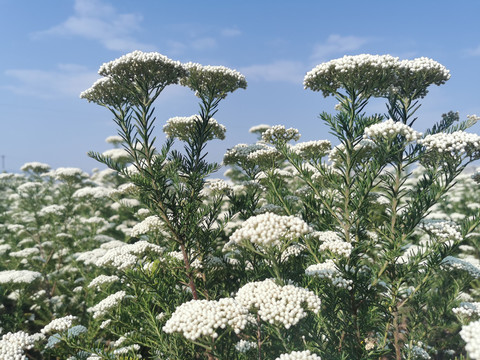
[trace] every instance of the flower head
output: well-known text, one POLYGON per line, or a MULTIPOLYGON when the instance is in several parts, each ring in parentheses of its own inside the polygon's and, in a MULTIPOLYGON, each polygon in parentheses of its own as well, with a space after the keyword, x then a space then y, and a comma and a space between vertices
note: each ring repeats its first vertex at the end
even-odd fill
MULTIPOLYGON (((187 141, 193 137, 197 131, 197 127, 201 124, 201 119, 199 115, 194 115, 189 117, 176 117, 170 118, 164 126, 163 131, 171 138, 177 138, 183 141, 187 141)), ((208 121, 209 130, 207 140, 217 139, 225 140, 226 127, 223 125, 218 123, 214 118, 210 118, 208 121)))
POLYGON ((363 54, 354 56, 347 56, 324 63, 320 64, 305 75, 304 82, 304 87, 316 91, 322 91, 324 97, 336 94, 339 88, 361 91, 363 97, 377 96, 385 93, 388 89, 394 79, 394 72, 398 63, 398 59, 389 55, 377 55, 363 54))
POLYGON ((184 65, 188 72, 188 76, 183 77, 180 81, 181 84, 190 88, 195 91, 197 96, 202 97, 207 97, 211 99, 216 98, 225 98, 228 93, 240 88, 246 89, 247 83, 245 77, 237 71, 223 66, 206 66, 196 63, 188 63, 184 65))

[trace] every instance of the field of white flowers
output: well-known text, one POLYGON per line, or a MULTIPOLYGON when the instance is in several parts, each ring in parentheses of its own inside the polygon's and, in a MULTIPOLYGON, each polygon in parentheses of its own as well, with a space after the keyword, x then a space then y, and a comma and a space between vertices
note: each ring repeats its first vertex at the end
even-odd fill
POLYGON ((89 174, 77 168, 53 168, 41 162, 26 163, 18 173, 0 173, 0 360, 32 359, 91 360, 105 359, 314 360, 387 359, 480 359, 480 206, 480 174, 471 170, 471 163, 480 158, 480 137, 467 130, 480 119, 473 114, 462 121, 456 113, 445 114, 423 134, 415 130, 416 112, 431 85, 442 85, 451 77, 447 69, 431 59, 402 60, 386 55, 347 56, 318 65, 305 75, 304 88, 337 98, 339 102, 332 114, 320 114, 338 143, 325 140, 299 142, 299 130, 278 125, 260 125, 249 130, 259 136, 256 144, 240 144, 226 151, 222 165, 207 162, 205 146, 212 139, 225 139, 226 127, 213 119, 222 101, 234 91, 248 87, 244 75, 225 67, 176 62, 160 54, 135 51, 100 67, 102 78, 80 96, 111 111, 119 133, 106 139, 112 150, 88 154, 108 167, 89 174), (166 86, 179 83, 192 89, 199 100, 199 114, 161 122, 155 118, 154 102, 166 86), (363 110, 372 98, 385 99, 386 114, 367 115, 363 110), (156 138, 161 126, 169 139, 162 145, 156 138), (185 145, 182 151, 172 149, 175 140, 185 145))

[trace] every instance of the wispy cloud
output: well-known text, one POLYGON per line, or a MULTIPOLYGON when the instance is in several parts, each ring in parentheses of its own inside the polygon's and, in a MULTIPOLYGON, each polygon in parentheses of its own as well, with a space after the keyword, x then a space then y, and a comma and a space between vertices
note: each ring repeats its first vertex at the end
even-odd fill
POLYGON ((33 96, 46 99, 62 97, 78 97, 81 92, 91 86, 98 77, 97 73, 77 64, 59 64, 56 69, 50 71, 34 69, 12 69, 4 71, 6 75, 16 80, 16 84, 10 84, 3 87, 11 91, 21 95, 33 96))
POLYGON ((241 68, 240 71, 249 79, 271 81, 289 82, 297 84, 302 84, 305 71, 305 66, 302 62, 296 61, 278 61, 268 64, 253 65, 241 68))
POLYGON ((191 46, 197 50, 203 50, 210 49, 216 47, 217 43, 215 39, 211 37, 203 37, 205 38, 200 38, 196 39, 191 42, 191 46))
POLYGON ((234 37, 239 36, 241 35, 241 31, 239 29, 235 28, 225 28, 220 31, 220 34, 225 37, 234 37))
POLYGON ((471 49, 469 49, 467 50, 467 54, 473 56, 480 56, 480 45, 475 48, 471 49))
POLYGON ((108 49, 117 51, 150 50, 156 48, 152 45, 140 42, 132 35, 139 30, 143 18, 140 14, 132 13, 121 14, 110 4, 104 3, 100 0, 75 0, 74 10, 74 14, 61 23, 47 30, 41 31, 33 34, 35 38, 46 36, 77 36, 97 41, 108 49))
POLYGON ((357 50, 370 41, 370 39, 364 37, 352 36, 343 36, 336 34, 331 34, 327 39, 325 43, 315 45, 313 52, 311 56, 312 60, 319 61, 323 61, 328 60, 329 57, 333 55, 343 55, 347 52, 357 50))

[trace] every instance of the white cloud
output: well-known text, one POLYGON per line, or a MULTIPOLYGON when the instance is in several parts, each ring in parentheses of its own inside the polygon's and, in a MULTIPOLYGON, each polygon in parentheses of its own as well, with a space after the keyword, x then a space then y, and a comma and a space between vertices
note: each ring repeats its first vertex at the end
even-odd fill
POLYGON ((247 80, 251 79, 258 80, 274 81, 289 82, 297 84, 302 84, 305 73, 305 67, 302 62, 294 61, 287 61, 278 61, 268 64, 253 65, 241 68, 240 71, 246 76, 247 80))
POLYGON ((63 97, 78 97, 80 93, 90 87, 99 76, 95 71, 89 70, 83 66, 75 64, 58 64, 57 69, 49 71, 34 69, 12 69, 4 71, 6 75, 16 80, 16 84, 7 85, 3 87, 18 94, 38 97, 48 99, 63 97))
POLYGON ((239 29, 235 28, 226 28, 221 30, 220 34, 225 37, 235 37, 241 35, 241 31, 239 29))
POLYGON ((332 55, 345 55, 345 52, 354 51, 359 49, 368 42, 370 42, 368 38, 359 37, 355 36, 343 36, 336 34, 332 34, 327 38, 326 42, 321 44, 317 44, 314 48, 313 54, 310 57, 316 61, 323 61, 327 60, 332 55))
POLYGON ((210 37, 207 37, 203 38, 199 38, 192 41, 191 44, 192 47, 197 50, 201 50, 210 49, 216 47, 217 43, 215 39, 210 37))
POLYGON ((480 56, 480 45, 475 48, 473 49, 468 49, 467 52, 469 55, 474 56, 480 56))
POLYGON ((33 37, 39 37, 52 35, 59 36, 78 36, 89 39, 98 41, 108 49, 118 51, 147 50, 153 50, 154 46, 137 41, 132 34, 140 29, 140 24, 142 20, 142 15, 133 13, 120 14, 114 7, 99 0, 75 0, 74 10, 74 14, 68 18, 62 23, 47 30, 35 33, 33 37))

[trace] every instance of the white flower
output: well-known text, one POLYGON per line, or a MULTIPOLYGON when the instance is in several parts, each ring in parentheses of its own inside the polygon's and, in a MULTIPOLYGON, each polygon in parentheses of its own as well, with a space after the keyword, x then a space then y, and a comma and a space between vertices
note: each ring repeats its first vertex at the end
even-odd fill
POLYGON ((304 87, 316 91, 322 91, 324 97, 335 94, 339 88, 346 88, 363 89, 366 93, 361 95, 367 96, 380 95, 385 93, 394 80, 394 72, 398 64, 398 59, 388 55, 376 55, 362 54, 354 56, 346 56, 318 65, 313 69, 307 73, 304 79, 304 87))
POLYGON ((248 283, 239 289, 235 297, 236 301, 249 310, 257 311, 261 319, 272 324, 282 324, 287 329, 296 324, 303 318, 307 316, 307 310, 317 313, 320 309, 320 299, 310 290, 292 285, 279 286, 271 279, 267 279, 263 281, 248 283))
POLYGON ((137 224, 132 228, 131 235, 133 237, 138 237, 141 235, 147 234, 147 233, 155 231, 159 231, 161 230, 163 226, 163 222, 162 221, 157 215, 153 215, 146 218, 141 222, 137 224))
POLYGON ((242 223, 241 227, 232 234, 229 241, 226 245, 227 249, 232 244, 240 245, 244 242, 249 242, 264 247, 279 246, 289 241, 294 241, 308 233, 312 232, 312 228, 300 218, 293 216, 282 216, 271 213, 266 213, 251 217, 242 223))
POLYGON ((447 256, 442 262, 443 267, 446 267, 452 269, 458 269, 466 271, 471 276, 476 279, 480 279, 480 268, 467 261, 459 259, 455 257, 451 256, 447 256))
POLYGON ((40 252, 40 250, 38 248, 34 247, 32 248, 26 248, 22 250, 10 253, 10 256, 14 257, 25 258, 30 256, 39 254, 40 252))
POLYGON ((104 315, 112 308, 118 305, 126 296, 126 292, 122 290, 110 295, 106 298, 94 306, 87 309, 88 312, 92 312, 94 319, 98 318, 104 315))
MULTIPOLYGON (((202 120, 199 115, 193 115, 189 117, 174 117, 169 119, 163 129, 169 138, 177 138, 183 141, 187 141, 198 133, 198 126, 201 124, 202 120)), ((218 139, 225 139, 226 128, 224 125, 220 124, 213 118, 209 118, 208 123, 208 130, 207 140, 218 139)))
POLYGON ((304 351, 294 351, 288 354, 283 354, 281 355, 277 358, 274 360, 321 360, 321 357, 317 355, 312 353, 308 350, 304 351))
POLYGON ((188 76, 182 78, 180 82, 182 85, 190 87, 195 92, 197 96, 202 96, 210 98, 222 98, 226 97, 227 93, 232 92, 240 88, 246 89, 247 83, 245 77, 237 71, 223 66, 202 66, 201 64, 189 62, 184 65, 188 71, 188 76))
POLYGON ((424 139, 419 140, 418 143, 424 146, 428 152, 439 154, 449 154, 452 156, 457 157, 466 154, 469 156, 478 156, 478 152, 480 151, 480 136, 472 133, 467 133, 463 131, 458 131, 451 133, 439 133, 431 135, 427 135, 424 139))
MULTIPOLYGON (((137 255, 142 255, 146 253, 151 252, 158 254, 162 254, 164 250, 163 248, 157 245, 142 240, 132 244, 127 244, 119 242, 120 246, 115 242, 111 242, 115 247, 109 249, 105 252, 99 251, 98 256, 94 261, 95 265, 101 267, 107 265, 114 267, 121 270, 134 265, 139 259, 137 255)), ((103 249, 107 248, 103 246, 111 243, 102 244, 103 249)), ((93 254, 89 253, 85 257, 91 256, 93 254)), ((80 256, 77 260, 83 260, 80 256)))
POLYGON ((11 360, 27 360, 27 358, 24 354, 24 350, 27 350, 33 348, 35 341, 40 338, 35 335, 30 335, 22 331, 14 333, 9 332, 3 335, 0 341, 0 359, 11 360))
POLYGON ((45 173, 49 171, 51 167, 47 164, 39 162, 28 162, 23 165, 20 169, 25 172, 30 171, 34 172, 35 173, 45 173))
POLYGON ((137 50, 122 56, 101 66, 98 72, 100 75, 131 82, 133 86, 137 82, 147 82, 147 86, 150 88, 178 83, 180 77, 184 76, 187 73, 184 67, 179 61, 174 61, 159 53, 155 52, 151 52, 147 53, 137 50))
POLYGON ((268 143, 275 144, 283 144, 287 143, 292 140, 298 141, 300 137, 299 130, 294 128, 287 129, 282 125, 275 125, 265 130, 262 134, 262 140, 268 143))
POLYGON ((251 164, 255 164, 260 166, 264 166, 273 167, 277 161, 281 159, 282 155, 276 148, 272 147, 265 147, 258 150, 251 152, 247 155, 247 159, 251 164))
POLYGON ((54 175, 56 180, 72 181, 81 179, 86 178, 89 176, 79 168, 67 167, 69 168, 63 167, 61 167, 55 170, 54 171, 54 175))
POLYGON ((476 316, 480 316, 480 302, 461 302, 459 306, 460 307, 453 308, 452 311, 453 313, 461 318, 465 317, 469 318, 475 315, 476 316))
POLYGON ((79 189, 74 192, 73 197, 76 198, 86 198, 91 197, 95 199, 107 198, 110 194, 111 190, 108 189, 103 187, 93 187, 87 186, 89 187, 84 187, 79 189))
POLYGON ((41 273, 35 271, 23 270, 8 270, 4 271, 0 271, 0 284, 11 283, 30 283, 37 279, 42 278, 41 273))
POLYGON ((116 145, 124 142, 124 140, 121 136, 115 135, 114 136, 110 136, 105 139, 105 142, 108 143, 116 145))
POLYGON ((98 289, 96 290, 100 290, 100 285, 113 283, 114 282, 119 280, 119 277, 115 275, 108 276, 102 274, 93 279, 92 280, 89 284, 88 287, 90 288, 94 287, 98 289))
POLYGON ((177 307, 171 318, 166 323, 162 329, 167 333, 179 332, 187 339, 194 341, 201 337, 209 337, 214 338, 218 337, 218 329, 232 328, 237 334, 244 329, 247 323, 247 317, 248 311, 242 305, 232 298, 224 298, 217 301, 199 300, 192 300, 177 307))
POLYGON ((465 348, 467 352, 471 359, 480 360, 480 320, 476 321, 462 327, 460 334, 462 338, 466 343, 465 348))
POLYGON ((337 233, 330 231, 326 231, 324 232, 316 232, 315 236, 319 238, 319 240, 323 241, 319 248, 320 251, 330 251, 331 253, 346 257, 350 256, 352 249, 352 245, 339 237, 337 233))
POLYGON ((422 137, 422 133, 416 131, 407 125, 400 122, 396 122, 391 119, 372 125, 366 128, 364 132, 364 138, 369 138, 373 140, 391 140, 397 136, 401 136, 405 138, 407 142, 411 142, 421 138, 422 137))
POLYGON ((352 280, 347 280, 342 277, 340 272, 333 261, 334 260, 328 259, 325 262, 317 264, 311 265, 304 271, 307 276, 313 276, 317 277, 331 280, 333 285, 342 288, 351 289, 352 280))
POLYGON ((262 144, 246 145, 248 144, 236 144, 233 148, 229 149, 224 156, 223 161, 224 165, 238 165, 242 166, 247 165, 254 165, 254 161, 253 163, 249 160, 248 155, 258 150, 265 149, 268 147, 262 144))
POLYGON ((254 126, 249 129, 250 134, 251 133, 256 133, 261 134, 272 126, 264 124, 260 124, 255 126, 254 126))
POLYGON ((331 148, 331 142, 327 140, 319 140, 315 141, 311 141, 299 143, 291 147, 291 150, 298 155, 305 159, 318 159, 326 155, 331 148))
POLYGON ((53 331, 57 332, 61 332, 67 330, 71 327, 72 327, 73 321, 77 319, 77 317, 75 316, 69 315, 64 317, 55 319, 45 326, 41 331, 42 334, 46 334, 51 332, 53 331))
POLYGON ((110 149, 103 152, 102 155, 103 156, 117 162, 126 162, 132 159, 130 155, 125 149, 121 148, 117 148, 115 149, 110 149))
POLYGON ((243 353, 245 353, 252 349, 256 349, 257 347, 257 343, 251 341, 247 341, 242 339, 235 345, 235 348, 238 352, 243 353))
POLYGON ((39 211, 39 215, 42 216, 46 216, 50 215, 61 216, 65 213, 66 208, 62 205, 53 204, 43 208, 39 211))

